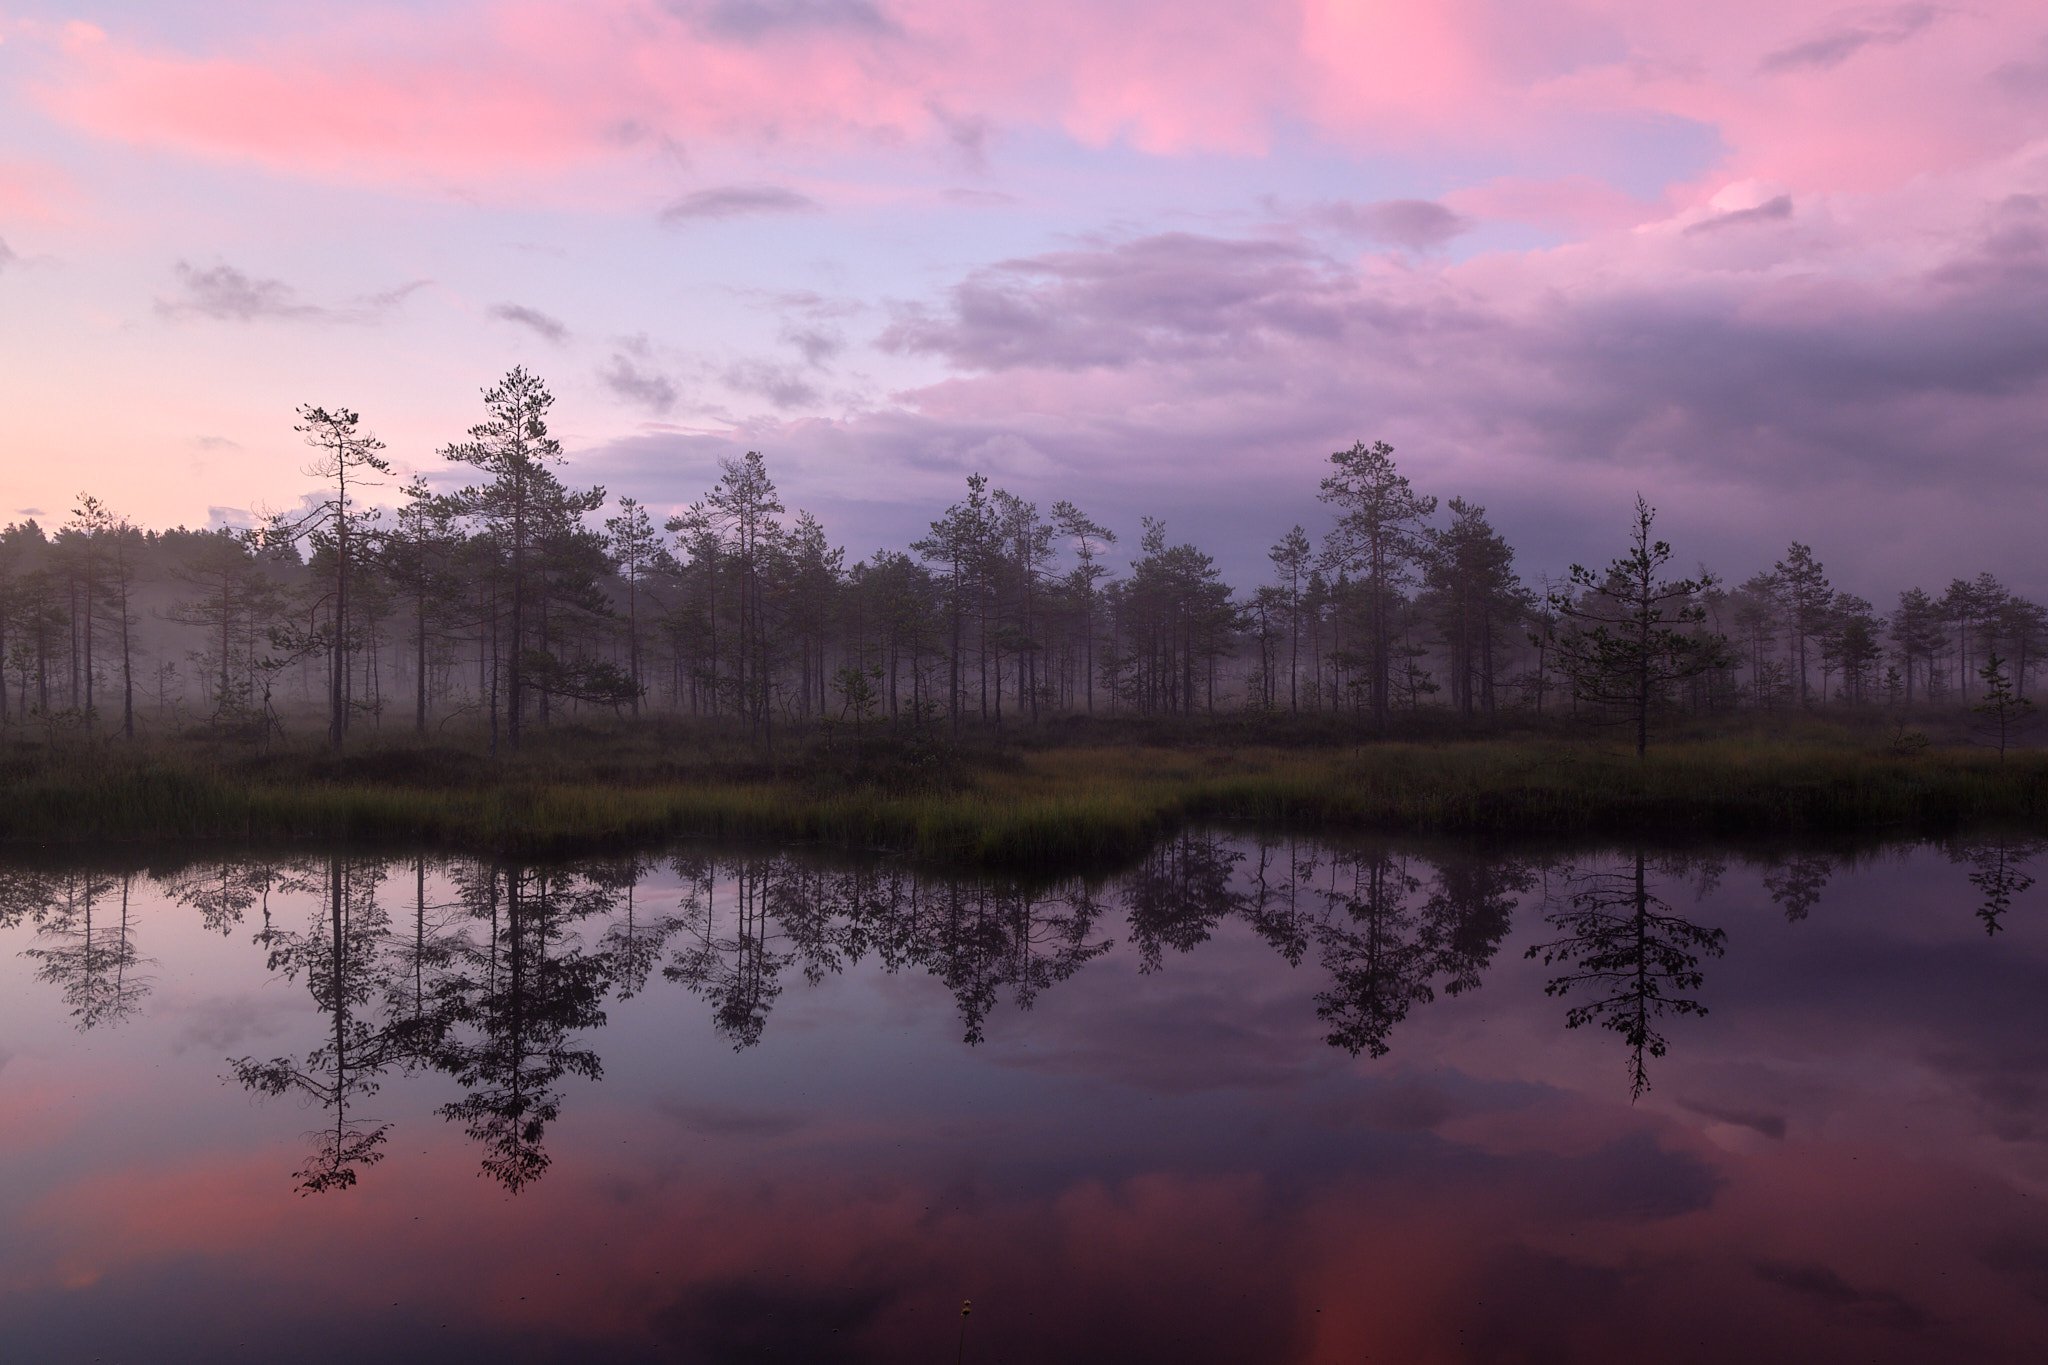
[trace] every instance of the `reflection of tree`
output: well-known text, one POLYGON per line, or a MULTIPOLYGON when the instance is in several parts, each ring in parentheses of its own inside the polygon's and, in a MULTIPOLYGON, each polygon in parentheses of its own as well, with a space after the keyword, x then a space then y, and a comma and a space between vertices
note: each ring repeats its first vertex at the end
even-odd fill
POLYGON ((267 898, 281 871, 268 863, 238 863, 223 861, 217 865, 207 864, 185 869, 159 879, 162 890, 172 901, 198 910, 206 929, 225 935, 242 922, 249 909, 262 903, 267 911, 267 898))
POLYGON ((82 1031, 132 1015, 149 989, 149 980, 139 973, 143 964, 132 939, 130 913, 131 878, 75 872, 41 882, 37 894, 51 897, 38 917, 37 946, 24 950, 22 955, 36 963, 38 979, 59 986, 64 1001, 82 1031))
POLYGON ((370 1002, 389 989, 391 976, 379 953, 389 934, 389 918, 375 895, 386 871, 381 865, 329 857, 319 882, 291 880, 290 889, 322 889, 325 911, 302 933, 266 927, 257 939, 267 950, 268 967, 294 981, 303 975, 310 993, 329 1022, 325 1040, 302 1058, 230 1059, 238 1080, 249 1089, 276 1096, 296 1092, 329 1111, 328 1123, 308 1136, 315 1146, 305 1165, 294 1175, 301 1194, 353 1186, 359 1169, 379 1162, 389 1125, 359 1117, 353 1102, 378 1092, 381 1074, 393 1063, 416 1054, 422 1042, 419 1019, 373 1022, 370 1002))
POLYGON ((771 924, 769 888, 774 880, 775 858, 739 858, 730 865, 732 876, 730 924, 720 925, 716 892, 719 869, 715 859, 677 858, 676 867, 687 885, 680 917, 686 942, 663 974, 711 1001, 716 1029, 739 1050, 756 1044, 762 1035, 768 1013, 781 991, 779 973, 795 954, 775 946, 780 937, 771 924))
POLYGON ((1763 875, 1763 883, 1773 902, 1782 908, 1788 922, 1801 922, 1818 901, 1833 875, 1835 864, 1833 859, 1817 856, 1794 856, 1777 863, 1763 875))
POLYGON ((1186 953, 1205 940, 1217 924, 1244 905, 1244 897, 1231 887, 1233 872, 1244 856, 1218 837, 1185 832, 1158 844, 1119 885, 1142 972, 1153 972, 1162 965, 1164 948, 1186 953))
POLYGON ((758 855, 724 861, 702 857, 680 858, 674 865, 686 884, 679 918, 682 942, 663 973, 711 1002, 715 1028, 739 1050, 759 1042, 786 970, 794 964, 812 985, 873 953, 886 972, 920 967, 941 978, 960 1006, 968 1043, 981 1041, 985 1019, 1005 990, 1020 1008, 1029 1009, 1037 994, 1110 946, 1089 936, 1101 909, 1080 887, 1045 892, 1000 879, 924 880, 896 868, 872 866, 834 871, 788 855, 758 855))
POLYGON ((1385 1055, 1391 1033, 1414 1006, 1434 1001, 1438 989, 1453 996, 1476 987, 1509 928, 1518 899, 1534 882, 1527 865, 1513 858, 1476 856, 1444 860, 1436 867, 1426 895, 1410 861, 1387 852, 1319 849, 1304 852, 1290 840, 1286 847, 1286 877, 1277 877, 1272 844, 1261 844, 1243 912, 1256 931, 1295 965, 1311 940, 1331 983, 1314 997, 1318 1016, 1330 1026, 1328 1041, 1355 1054, 1385 1055), (1315 913, 1302 909, 1305 898, 1315 913))
POLYGON ((43 922, 53 904, 63 898, 62 883, 59 877, 39 871, 23 868, 0 869, 0 931, 8 930, 25 921, 43 922))
POLYGON ((469 1092, 439 1111, 484 1146, 483 1171, 515 1193, 544 1173, 551 1161, 544 1147, 545 1129, 560 1113, 560 1080, 571 1074, 597 1079, 603 1069, 595 1051, 577 1044, 575 1032, 604 1025, 602 1000, 611 983, 609 959, 578 947, 569 932, 578 921, 607 909, 615 891, 561 869, 525 869, 510 864, 478 867, 457 876, 470 915, 489 926, 486 943, 471 950, 443 986, 452 1030, 438 1042, 433 1060, 469 1092))
POLYGON ((1511 925, 1514 910, 1536 880, 1528 864, 1518 859, 1475 854, 1440 860, 1424 910, 1425 936, 1437 958, 1436 970, 1445 976, 1444 991, 1454 997, 1477 987, 1511 925))
POLYGON ((388 945, 388 975, 385 985, 387 1004, 393 1017, 408 1020, 422 1051, 429 1050, 438 1032, 445 1027, 447 972, 469 945, 458 928, 467 908, 459 898, 454 901, 429 900, 427 859, 416 855, 412 861, 413 898, 410 932, 394 931, 388 945))
POLYGON ((616 995, 621 1001, 631 999, 642 990, 667 941, 681 926, 673 916, 662 915, 650 916, 640 913, 636 897, 637 884, 645 868, 636 858, 590 870, 592 882, 612 892, 623 905, 623 915, 607 926, 600 949, 609 962, 616 995))
MULTIPOLYGON (((1545 919, 1562 937, 1530 947, 1526 954, 1569 969, 1545 985, 1549 996, 1582 998, 1567 1012, 1566 1025, 1573 1029, 1593 1021, 1622 1035, 1631 1051, 1632 1096, 1638 1098, 1649 1087, 1645 1059, 1665 1056, 1667 1043, 1656 1023, 1665 1013, 1705 1015, 1704 1004, 1679 992, 1697 991, 1703 983, 1699 957, 1721 955, 1725 931, 1698 925, 1675 914, 1670 905, 1651 891, 1646 856, 1639 851, 1620 870, 1565 870, 1564 906, 1550 910, 1545 919)), ((1699 885, 1711 886, 1718 870, 1711 865, 1699 875, 1699 885)), ((1674 864, 1659 871, 1692 870, 1674 864)))
POLYGON ((1112 946, 1109 940, 1091 938, 1102 907, 1081 887, 1043 891, 1007 881, 986 878, 924 885, 909 881, 907 899, 890 908, 876 936, 886 968, 916 964, 942 979, 961 1010, 965 1041, 973 1046, 983 1041, 985 1021, 1006 988, 1019 1009, 1029 1010, 1042 990, 1067 978, 1112 946))
POLYGON ((1434 1000, 1430 983, 1436 959, 1417 931, 1416 914, 1407 901, 1421 883, 1407 871, 1407 865, 1381 853, 1353 858, 1331 859, 1332 881, 1321 891, 1331 912, 1316 930, 1320 958, 1331 975, 1331 985, 1316 996, 1316 1014, 1330 1026, 1328 1041, 1356 1055, 1361 1049, 1378 1058, 1387 1052, 1386 1036, 1412 1006, 1434 1000))
POLYGON ((2036 880, 2027 869, 2035 857, 2048 847, 2048 840, 2025 836, 2002 835, 1994 839, 1954 843, 1947 851, 1951 862, 1971 866, 1968 880, 1982 897, 1977 913, 1988 935, 1996 934, 2003 927, 2002 919, 2015 897, 2027 891, 2036 880))
POLYGON ((1251 889, 1244 906, 1244 914, 1254 931, 1292 966, 1298 966, 1305 954, 1314 918, 1302 908, 1299 888, 1304 860, 1296 840, 1288 838, 1284 847, 1285 876, 1280 875, 1281 845, 1273 840, 1259 839, 1250 873, 1251 889))

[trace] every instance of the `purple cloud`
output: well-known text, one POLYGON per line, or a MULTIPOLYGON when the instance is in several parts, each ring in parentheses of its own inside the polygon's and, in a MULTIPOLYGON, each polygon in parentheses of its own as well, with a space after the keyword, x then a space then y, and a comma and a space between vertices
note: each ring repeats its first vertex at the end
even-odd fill
POLYGON ((716 186, 684 195, 666 206, 659 215, 661 222, 672 225, 704 220, 722 220, 745 216, 815 212, 822 207, 816 200, 783 186, 716 186))
POLYGON ((1299 246, 1277 242, 1229 240, 1175 232, 1110 247, 1012 260, 977 272, 953 289, 943 311, 905 307, 877 340, 884 350, 939 356, 962 368, 991 370, 1025 366, 1125 368, 1159 360, 1242 353, 1274 335, 1337 340, 1358 317, 1356 284, 1333 260, 1299 246))
POLYGON ((1397 199, 1362 204, 1340 201, 1318 205, 1306 215, 1312 223, 1338 232, 1415 251, 1438 249, 1473 226, 1470 219, 1433 200, 1397 199))
POLYGON ((668 413, 679 399, 679 392, 671 380, 657 371, 643 366, 624 350, 614 352, 605 368, 599 371, 598 378, 605 387, 620 398, 658 415, 668 413))
POLYGON ((1752 207, 1722 212, 1692 224, 1684 229, 1686 234, 1693 235, 1749 225, 1790 220, 1795 209, 1790 195, 1780 194, 1752 207))
POLYGON ((545 340, 557 345, 564 343, 569 337, 569 330, 565 324, 548 314, 524 305, 503 303, 491 306, 487 311, 489 316, 528 329, 545 340))
POLYGON ((169 317, 199 316, 228 321, 251 321, 264 318, 305 319, 327 316, 328 310, 300 301, 295 290, 283 281, 252 276, 232 266, 196 267, 181 259, 175 267, 181 289, 179 297, 156 300, 158 314, 169 317))
POLYGON ((201 268, 180 259, 175 266, 181 290, 177 296, 155 300, 156 313, 165 318, 204 317, 220 321, 249 322, 261 320, 314 321, 336 323, 371 323, 381 321, 429 281, 416 281, 368 296, 340 308, 303 302, 294 287, 280 280, 253 276, 226 264, 201 268))
POLYGON ((1829 69, 1838 66, 1868 47, 1898 45, 1911 39, 1947 13, 1945 8, 1920 2, 1857 15, 1802 41, 1770 53, 1759 64, 1762 71, 1773 74, 1805 68, 1829 69))
POLYGON ((669 8, 711 36, 748 43, 788 33, 819 32, 885 35, 897 32, 895 25, 869 0, 710 0, 706 3, 680 3, 673 0, 669 8))
POLYGON ((743 360, 727 366, 721 377, 730 388, 764 398, 776 408, 785 409, 811 406, 821 398, 820 391, 793 366, 765 360, 743 360))
MULTIPOLYGON (((1174 535, 1202 542, 1247 582, 1264 575, 1263 544, 1298 520, 1316 520, 1315 485, 1329 451, 1384 435, 1422 488, 1486 503, 1536 572, 1598 555, 1616 542, 1631 493, 1640 488, 1659 506, 1682 555, 1745 572, 1795 537, 1817 545, 1845 583, 1879 600, 1907 583, 1988 567, 2041 592, 2030 508, 2048 496, 2038 417, 2048 394, 2048 215, 2027 195, 1999 203, 1978 231, 1918 268, 1877 274, 1717 270, 1706 239, 1675 232, 1629 244, 1657 257, 1634 268, 1617 258, 1583 281, 1542 262, 1483 302, 1464 270, 1357 272, 1297 244, 1169 235, 1019 259, 973 273, 930 306, 904 309, 880 337, 884 347, 941 358, 960 373, 843 420, 764 421, 694 447, 703 460, 750 445, 765 449, 804 505, 842 517, 857 553, 913 535, 975 469, 1041 501, 1071 495, 1126 529, 1142 514, 1165 514, 1174 535)), ((796 407, 811 395, 769 391, 789 374, 765 366, 727 381, 796 407)))

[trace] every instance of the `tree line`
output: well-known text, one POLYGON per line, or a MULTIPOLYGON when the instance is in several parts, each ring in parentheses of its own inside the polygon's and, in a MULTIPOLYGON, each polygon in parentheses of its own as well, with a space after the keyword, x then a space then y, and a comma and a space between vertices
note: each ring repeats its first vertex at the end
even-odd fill
POLYGON ((1317 494, 1335 515, 1320 538, 1297 523, 1271 544, 1267 582, 1230 585, 1210 555, 1145 517, 1132 552, 1071 500, 1043 507, 974 476, 917 540, 852 563, 810 512, 789 513, 759 451, 728 459, 703 497, 672 514, 564 480, 564 451, 547 426, 554 398, 539 377, 517 368, 483 394, 483 419, 439 453, 464 483, 450 491, 419 477, 395 489, 383 444, 349 408, 301 407, 297 420, 318 486, 298 510, 237 531, 144 531, 88 495, 54 533, 29 520, 0 529, 0 724, 135 733, 150 722, 269 737, 294 716, 320 716, 335 747, 359 727, 476 727, 497 750, 571 712, 682 716, 734 725, 771 749, 779 729, 828 721, 957 731, 1077 713, 1184 716, 1224 711, 1345 716, 1382 731, 1404 713, 1444 710, 1471 722, 1556 713, 1627 723, 1640 750, 1657 715, 1748 708, 1972 705, 2016 722, 2048 641, 2048 611, 1986 575, 1901 592, 1890 611, 1835 586, 1807 544, 1732 587, 1705 570, 1681 578, 1640 497, 1621 554, 1603 567, 1527 582, 1482 505, 1418 492, 1383 441, 1334 452, 1317 494))

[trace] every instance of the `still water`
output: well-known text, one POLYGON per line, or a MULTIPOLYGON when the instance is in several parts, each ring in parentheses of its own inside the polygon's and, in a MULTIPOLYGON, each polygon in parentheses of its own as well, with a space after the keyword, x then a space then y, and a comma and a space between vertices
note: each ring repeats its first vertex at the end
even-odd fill
POLYGON ((697 846, 654 857, 573 864, 301 856, 106 868, 0 867, 0 1356, 9 1361, 858 1361, 951 1362, 2038 1361, 2048 1358, 2048 888, 2032 888, 2040 841, 2007 837, 1847 854, 1347 845, 1202 832, 1172 839, 1120 876, 1044 882, 919 877, 903 866, 697 846))

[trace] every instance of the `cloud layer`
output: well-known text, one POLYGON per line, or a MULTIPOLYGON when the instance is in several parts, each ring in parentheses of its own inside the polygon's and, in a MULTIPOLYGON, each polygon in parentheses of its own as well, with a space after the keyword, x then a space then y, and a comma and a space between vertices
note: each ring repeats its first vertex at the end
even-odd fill
MULTIPOLYGON (((1710 13, 1675 0, 1449 0, 1425 6, 1333 0, 1055 0, 1033 7, 903 0, 453 0, 436 6, 319 6, 234 24, 173 4, 156 24, 15 20, 0 29, 23 80, 1 101, 0 286, 40 344, 1 355, 34 395, 10 435, 64 452, 48 465, 114 469, 121 451, 206 430, 238 433, 236 502, 288 499, 259 436, 308 389, 340 383, 395 441, 431 451, 470 421, 469 394, 538 342, 562 391, 565 435, 612 485, 656 500, 695 497, 720 452, 765 448, 797 504, 838 509, 852 537, 901 542, 975 468, 1039 497, 1073 496, 1123 518, 1164 511, 1180 533, 1240 540, 1311 518, 1318 462, 1360 437, 1392 439, 1431 489, 1483 501, 1544 566, 1589 556, 1639 486, 1705 556, 1755 561, 1794 533, 1880 581, 1975 570, 2034 576, 2024 499, 2040 492, 2048 152, 2048 16, 2023 0, 1969 6, 1734 0, 1710 13), (79 432, 70 417, 100 370, 118 363, 173 427, 79 432)), ((1254 546, 1232 568, 1263 572, 1254 546)))

